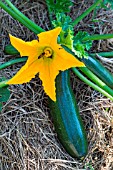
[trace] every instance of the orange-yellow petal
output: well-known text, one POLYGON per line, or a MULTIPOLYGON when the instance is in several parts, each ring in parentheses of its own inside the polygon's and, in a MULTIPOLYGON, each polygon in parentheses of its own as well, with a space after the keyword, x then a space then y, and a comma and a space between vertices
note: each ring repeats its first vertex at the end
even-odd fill
POLYGON ((44 89, 47 95, 54 101, 56 101, 56 94, 55 90, 56 92, 55 83, 55 79, 59 72, 54 66, 55 65, 50 64, 52 63, 48 61, 49 62, 43 63, 45 64, 41 66, 43 67, 39 69, 41 69, 39 75, 40 79, 42 80, 44 89))
POLYGON ((27 63, 20 69, 14 77, 7 82, 7 84, 21 84, 29 82, 32 78, 34 78, 36 74, 40 71, 40 67, 37 66, 40 65, 38 61, 33 62, 30 66, 29 64, 29 68, 27 64, 27 63))
POLYGON ((38 45, 38 41, 36 40, 34 40, 30 42, 26 42, 9 34, 11 43, 19 52, 21 56, 27 56, 32 55, 36 53, 36 49, 35 51, 36 47, 34 46, 38 45))
POLYGON ((62 28, 60 27, 58 27, 54 29, 49 31, 43 32, 37 35, 39 38, 39 43, 44 44, 42 45, 46 44, 50 45, 53 44, 57 44, 57 40, 58 36, 60 33, 62 28))
POLYGON ((63 71, 72 67, 85 67, 84 63, 79 61, 79 60, 75 58, 72 54, 69 53, 65 50, 59 45, 57 45, 57 50, 55 46, 55 48, 54 52, 55 51, 53 63, 58 70, 62 70, 63 71))

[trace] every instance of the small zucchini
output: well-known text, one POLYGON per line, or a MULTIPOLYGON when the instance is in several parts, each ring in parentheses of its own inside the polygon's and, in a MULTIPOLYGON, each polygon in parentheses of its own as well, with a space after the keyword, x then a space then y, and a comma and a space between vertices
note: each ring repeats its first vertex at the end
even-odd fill
POLYGON ((90 57, 89 55, 88 59, 82 58, 82 61, 85 63, 86 67, 90 70, 96 75, 107 85, 112 88, 113 88, 113 75, 98 61, 100 60, 98 60, 94 57, 90 57))
POLYGON ((51 100, 49 100, 49 105, 51 114, 56 131, 59 139, 62 144, 68 153, 73 157, 84 157, 87 153, 87 147, 88 149, 86 133, 83 125, 82 120, 79 113, 78 107, 76 102, 75 97, 72 91, 72 89, 70 85, 70 77, 69 70, 65 70, 67 71, 62 72, 57 76, 56 81, 56 98, 57 98, 56 102, 54 102, 51 100))
POLYGON ((19 52, 11 45, 6 45, 4 49, 4 51, 6 54, 13 55, 19 54, 19 52))

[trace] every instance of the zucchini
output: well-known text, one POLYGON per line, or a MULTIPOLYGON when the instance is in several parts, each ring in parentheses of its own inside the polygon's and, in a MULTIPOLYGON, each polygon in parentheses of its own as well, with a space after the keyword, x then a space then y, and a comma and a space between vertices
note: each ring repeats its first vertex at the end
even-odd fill
POLYGON ((11 45, 6 45, 4 49, 4 52, 7 54, 12 55, 16 55, 20 53, 11 45))
POLYGON ((72 89, 70 85, 70 77, 69 70, 65 70, 67 71, 62 72, 57 76, 56 81, 56 102, 55 102, 50 99, 49 100, 49 104, 51 116, 53 120, 54 125, 59 139, 62 144, 68 153, 73 157, 79 157, 77 158, 84 157, 87 153, 88 147, 86 134, 81 117, 80 116, 77 104, 75 98, 74 93, 73 95, 72 89))
POLYGON ((82 62, 84 62, 87 68, 90 70, 96 75, 107 85, 112 88, 113 88, 113 75, 98 61, 100 60, 98 60, 94 57, 90 57, 89 55, 88 59, 82 58, 82 62))

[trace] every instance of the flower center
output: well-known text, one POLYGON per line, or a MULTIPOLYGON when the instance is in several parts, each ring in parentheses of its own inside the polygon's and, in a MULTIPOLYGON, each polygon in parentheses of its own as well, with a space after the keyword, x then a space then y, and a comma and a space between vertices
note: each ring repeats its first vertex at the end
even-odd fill
POLYGON ((42 55, 48 58, 52 56, 53 52, 53 51, 50 47, 46 47, 44 50, 43 54, 45 55, 42 55))
POLYGON ((51 60, 53 56, 51 55, 53 55, 53 51, 50 47, 46 47, 43 51, 43 52, 39 57, 38 55, 38 59, 43 58, 43 59, 46 58, 51 58, 51 60))

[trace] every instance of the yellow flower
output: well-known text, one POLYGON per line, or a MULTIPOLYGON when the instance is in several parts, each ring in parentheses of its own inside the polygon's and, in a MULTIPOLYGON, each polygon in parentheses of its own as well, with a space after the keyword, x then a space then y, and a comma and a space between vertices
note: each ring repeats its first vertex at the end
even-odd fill
POLYGON ((38 34, 38 39, 30 42, 26 42, 22 40, 11 35, 10 36, 10 40, 12 45, 19 51, 21 56, 28 56, 28 59, 26 63, 17 73, 14 77, 7 82, 7 84, 20 84, 28 82, 33 78, 34 78, 37 73, 39 73, 39 76, 42 81, 44 89, 48 96, 54 101, 56 101, 55 84, 55 79, 58 74, 60 70, 63 71, 72 67, 79 67, 84 66, 84 64, 78 60, 72 55, 66 51, 58 44, 57 43, 57 38, 61 31, 61 27, 60 27, 55 28, 55 29, 38 34))

